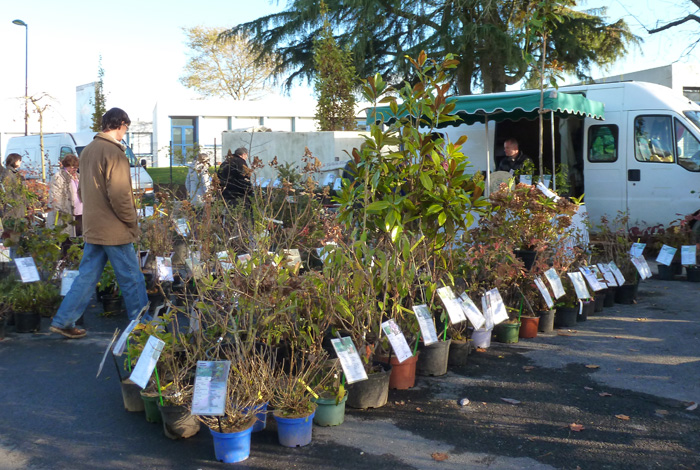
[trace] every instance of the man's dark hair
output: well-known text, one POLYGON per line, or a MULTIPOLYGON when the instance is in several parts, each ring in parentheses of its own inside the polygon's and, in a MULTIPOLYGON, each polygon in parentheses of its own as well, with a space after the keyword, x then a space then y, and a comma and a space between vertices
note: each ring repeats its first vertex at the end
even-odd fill
POLYGON ((22 156, 16 153, 11 153, 6 156, 5 162, 5 166, 8 168, 14 168, 17 161, 21 161, 22 157, 22 156))
POLYGON ((234 155, 240 157, 241 157, 248 154, 248 150, 244 147, 240 147, 234 151, 234 155))
POLYGON ((103 115, 102 120, 102 127, 103 131, 106 131, 118 129, 124 124, 128 126, 131 122, 126 112, 119 108, 112 108, 103 115))

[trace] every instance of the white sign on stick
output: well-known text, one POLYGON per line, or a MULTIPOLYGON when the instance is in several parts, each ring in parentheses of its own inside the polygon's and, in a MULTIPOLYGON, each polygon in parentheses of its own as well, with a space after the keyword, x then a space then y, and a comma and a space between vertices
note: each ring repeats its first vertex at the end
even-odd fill
POLYGON ((63 296, 67 295, 75 279, 78 275, 79 271, 75 270, 63 270, 61 277, 61 284, 60 295, 63 296))
POLYGON ((625 282, 625 279, 622 273, 613 260, 609 264, 610 269, 612 272, 618 285, 622 286, 625 282))
POLYGON ((172 264, 171 258, 167 257, 156 257, 156 263, 158 275, 158 279, 161 281, 168 281, 173 282, 174 280, 172 264))
POLYGON ((10 255, 10 249, 9 247, 5 247, 4 245, 0 243, 0 263, 9 263, 13 260, 12 259, 10 255))
POLYGON ((572 272, 567 274, 571 280, 574 286, 575 291, 578 299, 590 299, 591 297, 586 286, 586 282, 583 276, 580 272, 572 272))
POLYGON ((462 308, 462 304, 456 298, 454 293, 451 288, 451 287, 448 286, 437 289, 437 293, 446 308, 448 315, 452 324, 456 324, 466 320, 467 319, 462 308))
POLYGON ((551 268, 544 273, 551 287, 556 300, 565 295, 565 291, 563 285, 559 276, 554 268, 551 268))
POLYGON ((368 378, 363 366, 362 361, 350 337, 344 337, 342 338, 333 338, 331 341, 334 348, 339 359, 347 380, 348 385, 368 378))
POLYGON ((549 309, 553 309, 554 305, 552 298, 542 279, 538 277, 534 281, 545 301, 545 302, 549 309))
POLYGON ((230 368, 230 361, 198 361, 196 368, 195 379, 192 400, 191 414, 205 416, 223 416, 225 413, 225 408, 227 396, 228 379, 230 368))
POLYGON ((608 286, 618 286, 615 276, 611 270, 608 264, 603 263, 599 263, 597 266, 603 275, 606 282, 608 286))
POLYGON ((519 178, 519 182, 522 184, 532 185, 532 175, 520 175, 519 178))
POLYGON ((429 345, 437 342, 438 341, 436 329, 431 312, 425 304, 420 305, 414 305, 413 310, 420 327, 423 340, 425 345, 429 345))
POLYGON ((681 248, 681 264, 687 266, 691 266, 696 265, 696 245, 682 245, 681 248))
POLYGON ((139 322, 140 321, 136 319, 131 321, 127 327, 116 342, 112 351, 114 356, 120 356, 123 354, 127 340, 129 335, 134 329, 139 322))
POLYGON ((188 237, 190 232, 189 224, 187 220, 188 219, 182 218, 181 219, 177 219, 175 222, 175 227, 177 232, 184 238, 188 237))
MULTIPOLYGON (((486 318, 491 318, 491 325, 497 325, 502 322, 508 320, 508 315, 502 298, 497 288, 495 288, 485 293, 482 299, 482 305, 485 305, 486 318)), ((487 329, 489 324, 488 319, 486 323, 487 329)))
POLYGON ((381 324, 381 329, 386 335, 399 362, 400 363, 413 356, 412 353, 404 336, 399 327, 393 319, 391 319, 381 324))
POLYGON ((595 292, 605 289, 605 286, 599 282, 595 274, 589 267, 585 266, 579 269, 585 278, 592 290, 595 292))
POLYGON ((27 257, 23 258, 15 258, 14 260, 17 267, 19 271, 20 276, 23 283, 27 283, 40 281, 40 277, 34 261, 32 257, 27 257))
POLYGON ((645 259, 641 257, 632 257, 631 260, 634 265, 639 273, 642 279, 646 279, 651 277, 651 273, 647 263, 645 259))
POLYGON ((482 313, 471 299, 467 296, 466 292, 461 294, 459 298, 461 302, 462 307, 465 314, 474 327, 475 329, 479 329, 485 323, 485 319, 482 313))
POLYGON ((142 388, 146 387, 151 376, 162 351, 165 343, 161 340, 154 336, 150 336, 133 370, 129 380, 142 388))
POLYGON ((643 251, 646 245, 645 243, 633 243, 630 250, 630 255, 633 257, 638 257, 643 255, 643 251))
POLYGON ((677 249, 673 247, 664 244, 661 248, 656 260, 657 263, 662 264, 668 266, 670 265, 677 251, 677 249))

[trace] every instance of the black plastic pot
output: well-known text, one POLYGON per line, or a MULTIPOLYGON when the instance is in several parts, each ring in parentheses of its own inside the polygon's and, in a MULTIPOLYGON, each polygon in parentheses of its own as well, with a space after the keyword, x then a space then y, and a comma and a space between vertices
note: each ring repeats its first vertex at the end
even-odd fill
POLYGON ((661 264, 657 264, 658 274, 658 280, 674 280, 675 278, 674 268, 672 266, 668 266, 661 264))
POLYGON ((607 289, 603 289, 595 293, 594 312, 595 313, 599 313, 603 311, 604 307, 605 300, 607 293, 607 289))
POLYGON ((700 282, 700 267, 696 266, 686 266, 687 280, 687 281, 692 282, 700 282))
POLYGON ((162 419, 163 425, 163 429, 165 436, 171 439, 178 439, 191 437, 198 433, 200 429, 200 423, 196 416, 190 414, 189 406, 162 406, 158 404, 162 419))
POLYGON ((609 307, 613 307, 615 303, 615 297, 617 289, 617 286, 611 286, 606 289, 606 295, 604 301, 604 307, 609 308, 609 307))
POLYGON ((447 373, 449 354, 451 339, 444 341, 439 341, 426 346, 422 344, 420 349, 421 353, 418 358, 416 369, 417 376, 440 376, 447 373))
MULTIPOLYGON (((346 405, 350 407, 359 409, 376 408, 383 406, 387 403, 388 396, 391 366, 381 363, 382 371, 368 374, 368 380, 353 383, 347 386, 348 392, 348 398, 346 405)), ((379 363, 374 364, 379 366, 379 363)))
POLYGON ((534 263, 536 256, 536 251, 532 250, 515 250, 516 257, 522 260, 524 264, 525 269, 529 270, 534 263))
POLYGON ((576 326, 579 306, 574 307, 557 307, 554 321, 554 325, 561 328, 574 327, 576 326))
POLYGON ((538 331, 544 333, 550 333, 554 330, 554 325, 556 310, 552 308, 552 310, 543 311, 539 311, 538 314, 540 318, 538 326, 538 331))
POLYGON ((112 313, 113 314, 117 313, 121 311, 123 307, 122 300, 122 296, 115 296, 111 295, 103 294, 101 300, 103 307, 103 312, 106 314, 112 313))
POLYGON ((16 333, 29 333, 36 332, 40 330, 41 322, 41 315, 36 312, 14 312, 15 328, 16 333))
POLYGON ((635 292, 637 288, 635 284, 624 284, 623 286, 619 286, 616 292, 615 297, 615 302, 622 304, 633 304, 635 299, 635 292))
POLYGON ((585 321, 589 318, 588 317, 593 315, 595 307, 595 301, 593 300, 583 301, 583 306, 580 310, 577 319, 578 322, 585 321))
POLYGON ((467 340, 452 340, 449 348, 448 365, 451 366, 465 366, 468 362, 468 356, 470 352, 471 346, 471 342, 467 340))
POLYGON ((121 383, 121 389, 124 406, 126 411, 133 412, 144 412, 144 403, 141 397, 140 392, 141 388, 135 384, 122 381, 121 383))

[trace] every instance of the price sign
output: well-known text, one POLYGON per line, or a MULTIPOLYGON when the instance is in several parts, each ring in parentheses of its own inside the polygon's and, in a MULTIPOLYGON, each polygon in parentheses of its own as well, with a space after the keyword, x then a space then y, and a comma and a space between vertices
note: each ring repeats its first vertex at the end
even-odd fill
POLYGON ((228 379, 230 368, 230 361, 198 361, 196 368, 191 411, 191 415, 214 416, 223 416, 225 413, 225 407, 227 395, 228 379))

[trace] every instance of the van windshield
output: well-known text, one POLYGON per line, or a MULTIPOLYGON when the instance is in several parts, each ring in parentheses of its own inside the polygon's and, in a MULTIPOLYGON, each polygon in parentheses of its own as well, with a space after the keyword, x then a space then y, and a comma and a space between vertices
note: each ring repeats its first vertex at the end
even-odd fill
POLYGON ((685 111, 684 114, 694 125, 699 132, 700 130, 700 111, 685 111))
MULTIPOLYGON (((137 166, 137 160, 131 148, 127 146, 125 152, 128 159, 131 167, 137 166)), ((82 152, 82 150, 86 147, 84 146, 78 146, 77 145, 76 150, 79 157, 82 152)))

